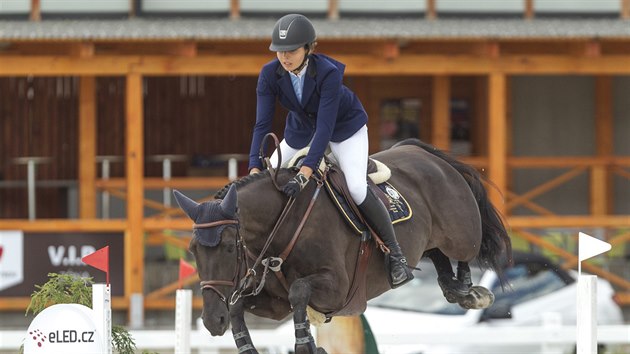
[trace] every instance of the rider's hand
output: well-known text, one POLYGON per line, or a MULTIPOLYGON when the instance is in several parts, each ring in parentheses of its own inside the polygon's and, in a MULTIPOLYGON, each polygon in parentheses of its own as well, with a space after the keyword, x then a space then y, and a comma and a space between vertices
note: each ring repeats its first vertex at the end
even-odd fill
POLYGON ((309 180, 301 171, 293 178, 283 187, 283 191, 287 196, 292 197, 296 197, 299 192, 306 186, 309 180))
POLYGON ((253 167, 249 172, 250 175, 258 173, 262 172, 259 170, 261 169, 259 169, 255 167, 253 167))

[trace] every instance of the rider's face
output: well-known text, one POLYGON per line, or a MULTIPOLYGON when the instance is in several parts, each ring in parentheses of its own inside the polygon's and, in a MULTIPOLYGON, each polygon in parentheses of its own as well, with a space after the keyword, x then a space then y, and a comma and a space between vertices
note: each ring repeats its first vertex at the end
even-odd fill
POLYGON ((302 63, 306 54, 306 49, 303 47, 301 47, 292 51, 277 52, 277 57, 284 69, 288 71, 292 71, 298 68, 302 63))

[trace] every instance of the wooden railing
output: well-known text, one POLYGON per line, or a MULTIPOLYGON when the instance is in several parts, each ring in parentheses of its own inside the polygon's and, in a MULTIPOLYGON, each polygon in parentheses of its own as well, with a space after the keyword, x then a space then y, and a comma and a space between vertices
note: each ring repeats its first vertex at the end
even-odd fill
MULTIPOLYGON (((603 228, 605 235, 613 235, 606 240, 615 247, 621 247, 630 240, 630 215, 597 214, 577 215, 560 215, 534 202, 533 198, 538 197, 582 174, 588 173, 592 176, 599 169, 603 168, 611 174, 630 180, 630 157, 509 157, 507 161, 508 170, 521 169, 567 169, 568 171, 521 194, 510 191, 502 191, 506 197, 506 203, 508 211, 520 205, 536 212, 537 216, 520 216, 507 214, 505 220, 514 237, 520 238, 557 256, 565 268, 575 268, 577 263, 575 252, 562 248, 546 239, 544 229, 553 228, 603 228)), ((191 221, 183 216, 178 208, 167 208, 162 203, 152 200, 144 199, 144 206, 158 211, 158 215, 143 218, 142 227, 145 234, 145 245, 162 245, 166 244, 186 250, 191 236, 175 236, 163 230, 180 230, 188 233, 191 228, 191 221)), ((91 219, 85 220, 42 220, 30 221, 21 220, 1 220, 0 229, 15 229, 27 232, 97 232, 126 231, 129 223, 124 219, 104 220, 91 219)), ((168 188, 206 190, 217 190, 229 182, 228 178, 218 177, 206 178, 176 178, 166 181, 160 178, 144 178, 145 190, 168 188)), ((622 304, 630 305, 630 280, 594 264, 584 263, 585 270, 608 280, 618 288, 617 300, 622 304)), ((174 304, 173 294, 177 287, 176 281, 154 290, 145 294, 145 308, 150 309, 172 308, 174 304)), ((125 200, 127 196, 125 188, 125 179, 96 180, 95 186, 102 191, 107 191, 113 196, 125 200)), ((0 310, 20 310, 26 308, 29 298, 0 298, 0 310)), ((112 306, 120 310, 128 307, 130 293, 123 297, 115 298, 112 306)), ((487 164, 487 159, 482 157, 462 159, 481 169, 487 164)), ((597 188, 590 188, 591 200, 600 199, 609 200, 611 196, 605 195, 594 198, 592 193, 602 193, 607 189, 597 188)), ((130 253, 127 257, 134 257, 134 250, 125 250, 130 253)), ((201 305, 200 299, 195 299, 196 307, 201 305)), ((192 278, 189 284, 198 280, 192 278)))

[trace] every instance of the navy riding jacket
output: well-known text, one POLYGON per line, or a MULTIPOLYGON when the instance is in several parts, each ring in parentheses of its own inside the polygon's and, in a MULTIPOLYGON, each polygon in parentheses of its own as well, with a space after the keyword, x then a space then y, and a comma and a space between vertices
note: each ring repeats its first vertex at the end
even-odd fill
POLYGON ((298 102, 289 74, 276 59, 264 65, 259 75, 257 86, 257 109, 249 162, 249 168, 263 168, 259 156, 259 148, 264 135, 271 132, 276 100, 289 111, 286 120, 284 138, 291 148, 300 149, 312 142, 309 152, 303 163, 315 170, 330 141, 340 142, 350 137, 367 123, 367 114, 357 96, 342 83, 345 65, 327 56, 320 54, 310 55, 302 93, 302 101, 298 102))

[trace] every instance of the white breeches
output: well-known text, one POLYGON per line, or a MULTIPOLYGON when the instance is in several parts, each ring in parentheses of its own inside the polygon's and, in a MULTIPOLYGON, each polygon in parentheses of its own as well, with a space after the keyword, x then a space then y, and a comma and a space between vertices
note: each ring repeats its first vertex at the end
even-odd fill
MULTIPOLYGON (((360 204, 366 199, 367 187, 367 166, 369 149, 368 130, 366 124, 353 135, 342 142, 329 142, 332 153, 344 174, 349 191, 355 203, 360 204)), ((284 139, 280 143, 280 148, 282 156, 282 165, 287 162, 301 149, 296 149, 288 145, 284 139)), ((274 152, 270 159, 272 166, 277 166, 277 152, 274 152)))

